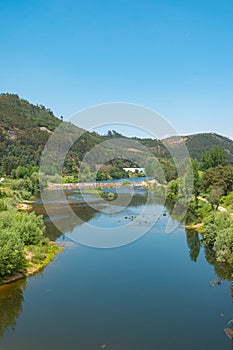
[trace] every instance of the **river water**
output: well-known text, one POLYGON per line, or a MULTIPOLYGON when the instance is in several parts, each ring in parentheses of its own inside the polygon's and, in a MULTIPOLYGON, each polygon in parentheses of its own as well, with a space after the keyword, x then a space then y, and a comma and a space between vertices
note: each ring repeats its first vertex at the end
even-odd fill
MULTIPOLYGON (((96 211, 79 198, 80 195, 73 192, 68 195, 71 204, 80 217, 91 225, 112 227, 124 224, 144 206, 149 204, 155 212, 160 208, 162 214, 156 223, 144 236, 132 243, 118 248, 106 249, 91 248, 77 244, 68 239, 82 230, 82 225, 67 226, 68 238, 60 233, 47 217, 39 200, 35 206, 36 212, 44 214, 49 237, 67 243, 66 248, 54 261, 41 272, 22 281, 0 287, 0 350, 96 350, 105 348, 110 350, 215 350, 232 349, 232 344, 225 334, 224 329, 233 316, 231 285, 227 278, 230 272, 220 265, 214 265, 212 259, 203 248, 198 234, 194 232, 187 232, 179 226, 169 235, 165 233, 170 211, 156 201, 146 204, 147 193, 142 190, 137 190, 127 208, 113 215, 96 211), (221 278, 221 285, 211 286, 211 281, 221 278)), ((54 203, 59 209, 62 214, 62 203, 54 203)))

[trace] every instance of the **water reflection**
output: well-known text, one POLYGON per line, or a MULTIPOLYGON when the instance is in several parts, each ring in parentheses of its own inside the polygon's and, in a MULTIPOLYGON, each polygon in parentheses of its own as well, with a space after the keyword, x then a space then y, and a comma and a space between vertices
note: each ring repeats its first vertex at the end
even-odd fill
MULTIPOLYGON (((84 222, 88 222, 96 216, 99 212, 95 209, 85 203, 79 193, 71 192, 67 192, 67 198, 73 197, 70 203, 73 210, 84 222)), ((216 262, 214 251, 204 246, 205 257, 207 262, 211 265, 213 265, 216 276, 221 279, 225 279, 231 281, 232 277, 232 272, 230 267, 225 264, 216 262)), ((132 198, 129 207, 136 208, 146 205, 158 204, 163 205, 164 198, 157 197, 151 193, 149 197, 147 191, 139 190, 132 198)), ((190 258, 193 262, 197 261, 202 245, 202 239, 196 230, 186 230, 187 245, 189 249, 189 254, 190 258)), ((175 202, 171 200, 166 200, 166 209, 172 219, 179 222, 183 220, 185 224, 189 224, 195 220, 195 214, 192 210, 188 210, 185 218, 181 217, 179 213, 183 213, 183 206, 181 202, 176 211, 174 211, 175 202)), ((51 221, 45 216, 47 215, 42 204, 38 203, 33 208, 37 214, 42 214, 45 218, 45 222, 47 229, 47 234, 50 239, 55 240, 59 238, 61 234, 51 221)), ((51 203, 52 206, 56 206, 57 220, 60 221, 61 226, 65 224, 63 232, 71 232, 80 224, 79 220, 75 221, 63 220, 63 207, 62 203, 51 203)), ((93 196, 93 200, 97 200, 95 196, 93 196)), ((114 206, 114 201, 110 203, 114 206)), ((232 289, 232 296, 233 294, 233 287, 232 289)))
POLYGON ((201 246, 201 244, 198 232, 191 230, 187 230, 186 233, 187 244, 189 248, 190 252, 189 255, 191 260, 195 262, 196 262, 200 252, 201 246))
MULTIPOLYGON (((119 324, 122 324, 122 315, 126 315, 126 320, 124 329, 120 335, 127 339, 128 323, 135 321, 142 324, 146 320, 145 334, 152 335, 163 320, 163 313, 167 321, 168 315, 177 313, 184 308, 184 313, 182 317, 177 317, 177 329, 173 332, 180 332, 183 317, 190 319, 196 308, 197 303, 193 306, 189 301, 197 295, 203 295, 199 291, 205 291, 205 289, 199 289, 199 285, 195 282, 189 289, 176 288, 177 275, 172 270, 176 263, 180 266, 180 281, 189 285, 186 280, 192 281, 188 272, 183 264, 194 266, 191 263, 187 264, 186 252, 180 244, 187 244, 179 235, 179 230, 174 240, 168 239, 157 240, 153 232, 150 236, 150 241, 146 239, 136 243, 134 247, 123 248, 120 254, 117 249, 113 251, 114 258, 111 266, 111 252, 104 252, 105 259, 101 260, 99 251, 81 250, 79 255, 63 253, 67 258, 57 268, 59 278, 54 280, 48 275, 44 282, 45 291, 49 282, 55 291, 59 282, 59 290, 56 297, 49 293, 39 298, 41 303, 47 306, 47 310, 54 305, 53 311, 56 316, 61 311, 61 316, 72 317, 73 309, 77 311, 75 315, 75 321, 69 324, 69 332, 66 333, 66 325, 64 325, 64 332, 67 336, 67 341, 72 340, 83 342, 84 346, 76 347, 82 349, 90 349, 95 347, 85 347, 86 335, 80 331, 83 340, 77 339, 77 328, 74 322, 79 322, 79 328, 90 329, 90 323, 98 335, 103 329, 107 332, 105 326, 111 328, 111 321, 113 331, 118 331, 119 324), (70 297, 61 306, 60 301, 66 293, 67 281, 71 287, 69 291, 70 297), (175 261, 177 252, 181 246, 186 260, 175 261), (159 308, 160 302, 156 303, 155 294, 159 298, 167 300, 163 308, 159 308), (127 298, 128 279, 134 292, 127 298), (80 278, 77 285, 72 277, 77 273, 80 278), (166 262, 163 255, 167 247, 169 252, 166 262), (91 268, 84 268, 89 260, 91 268), (130 306, 131 308, 127 315, 124 311, 130 306), (130 314, 137 315, 138 308, 138 318, 134 316, 130 320, 130 314), (98 265, 97 261, 103 261, 102 265, 98 265), (120 304, 114 309, 117 300, 120 304), (159 322, 154 315, 159 315, 159 322), (140 300, 140 292, 144 297, 140 300), (135 251, 138 254, 135 261, 135 251), (176 303, 180 307, 176 310, 176 303), (85 304, 86 298, 89 303, 85 304), (103 322, 104 316, 107 321, 103 322), (173 295, 170 291, 170 284, 173 295), (97 265, 97 270, 93 267, 97 265), (153 245, 156 241, 157 246, 153 245), (149 324, 149 333, 147 331, 149 324), (72 326, 74 329, 72 334, 72 326)), ((0 337, 9 329, 14 329, 17 320, 22 310, 26 280, 17 283, 0 287, 0 337)), ((200 263, 196 270, 206 263, 198 259, 202 246, 201 236, 195 231, 186 231, 186 239, 191 261, 200 263)), ((206 249, 204 251, 208 263, 214 266, 214 270, 219 279, 231 280, 231 270, 223 264, 217 263, 212 252, 206 249)), ((84 221, 89 221, 98 216, 99 212, 77 199, 72 202, 72 207, 84 221)), ((136 208, 150 203, 153 215, 154 205, 162 204, 163 200, 152 196, 148 197, 144 192, 135 194, 129 206, 136 208)), ((55 240, 61 235, 58 230, 48 219, 41 203, 39 203, 34 207, 38 214, 44 214, 49 237, 55 240)), ((69 222, 63 219, 62 203, 50 203, 57 206, 57 220, 63 221, 67 231, 75 229, 77 222, 69 222)), ((58 333, 63 337, 61 324, 56 322, 55 315, 47 313, 48 323, 54 323, 59 329, 58 333)), ((32 319, 36 313, 30 313, 30 308, 25 301, 22 318, 32 319)), ((38 336, 38 339, 44 336, 49 338, 52 333, 51 329, 46 334, 46 322, 44 328, 38 336)), ((174 204, 170 200, 165 207, 168 213, 172 213, 174 204)), ((163 233, 166 217, 159 221, 159 229, 163 233)), ((63 344, 59 345, 59 339, 56 344, 51 343, 50 349, 61 349, 63 344)), ((132 339, 137 339, 138 328, 132 330, 132 339)), ((206 282, 208 292, 208 274, 203 277, 206 282)), ((196 327, 200 320, 200 316, 197 312, 196 327)), ((102 344, 109 341, 102 339, 96 343, 102 344)), ((146 338, 149 344, 153 344, 154 340, 146 338)), ((35 301, 34 305, 36 308, 38 299, 34 295, 35 301)), ((173 215, 172 219, 179 220, 179 216, 173 215)), ((24 333, 28 332, 28 324, 26 324, 24 333)), ((28 349, 33 347, 31 338, 28 349)), ((10 339, 11 333, 4 335, 10 339)), ((184 231, 182 229, 180 233, 183 238, 184 231)), ((203 300, 209 300, 210 294, 203 300)), ((190 334, 188 328, 184 333, 190 334)), ((39 345, 36 349, 43 348, 43 346, 39 345)), ((164 328, 168 324, 164 321, 164 328)), ((224 328, 222 324, 216 326, 224 328)), ((142 346, 133 348, 146 348, 142 346)), ((21 333, 18 337, 24 337, 21 333)), ((157 335, 159 339, 160 330, 157 335)), ((32 293, 36 294, 35 289, 32 293)))
MULTIPOLYGON (((197 261, 202 245, 204 247, 205 258, 208 263, 214 267, 214 272, 217 279, 231 281, 231 294, 233 299, 233 290, 232 273, 232 269, 229 265, 222 263, 216 262, 215 252, 211 249, 202 244, 202 239, 198 232, 194 230, 190 230, 186 229, 186 233, 187 245, 189 249, 189 254, 190 258, 193 262, 197 261)), ((175 202, 171 200, 166 200, 166 208, 169 214, 175 220, 180 221, 179 209, 175 214, 174 209, 175 202)), ((185 218, 182 218, 186 226, 192 223, 197 219, 194 212, 190 208, 186 214, 185 218)), ((179 205, 182 207, 182 204, 179 205)))
POLYGON ((22 306, 24 299, 24 291, 26 288, 26 279, 15 283, 0 286, 0 336, 3 336, 5 332, 9 329, 15 330, 14 329, 17 319, 22 311, 22 306))
MULTIPOLYGON (((80 221, 78 218, 85 222, 89 222, 93 218, 100 212, 98 211, 81 200, 81 195, 73 193, 73 197, 77 200, 72 199, 70 203, 71 209, 78 215, 77 220, 64 220, 63 213, 63 206, 62 202, 48 204, 54 208, 54 212, 56 212, 56 221, 59 222, 59 227, 63 227, 63 232, 72 232, 76 227, 80 225, 80 221)), ((47 214, 42 203, 36 203, 33 208, 37 215, 43 215, 45 219, 46 231, 48 238, 55 241, 57 239, 61 236, 60 232, 54 224, 48 219, 47 214)), ((141 193, 135 194, 132 198, 129 207, 136 208, 144 206, 146 203, 150 204, 155 202, 159 204, 159 199, 155 199, 154 197, 147 198, 147 192, 141 190, 141 193)), ((92 195, 92 201, 97 200, 96 196, 92 195)), ((67 191, 67 197, 70 198, 70 193, 67 191)), ((114 201, 110 203, 114 206, 114 201)))

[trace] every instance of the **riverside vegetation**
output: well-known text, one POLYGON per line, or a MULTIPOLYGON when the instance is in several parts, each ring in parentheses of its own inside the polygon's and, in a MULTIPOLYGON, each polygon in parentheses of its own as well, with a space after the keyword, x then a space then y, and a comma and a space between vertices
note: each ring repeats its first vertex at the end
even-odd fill
MULTIPOLYGON (((193 160, 192 162, 194 179, 193 186, 193 198, 189 206, 185 220, 187 224, 187 229, 195 229, 202 234, 202 242, 210 261, 215 261, 219 263, 227 264, 232 270, 233 266, 233 166, 228 162, 226 152, 220 148, 214 148, 202 154, 201 161, 193 160)), ((182 196, 180 196, 178 191, 180 183, 186 179, 183 178, 178 178, 168 183, 167 188, 166 195, 168 199, 180 201, 182 204, 182 196)))
MULTIPOLYGON (((83 178, 78 176, 81 162, 86 152, 104 141, 119 138, 126 140, 131 140, 148 148, 154 156, 150 158, 146 158, 143 153, 136 152, 141 166, 145 167, 147 175, 154 177, 163 186, 155 186, 158 193, 166 196, 169 201, 178 201, 182 204, 183 198, 178 188, 189 187, 189 179, 184 170, 184 176, 178 179, 174 163, 165 146, 166 142, 172 147, 179 147, 180 142, 185 142, 191 156, 194 176, 193 199, 189 206, 186 221, 190 228, 198 228, 202 235, 205 250, 209 252, 212 260, 233 266, 233 224, 232 220, 233 208, 233 142, 227 138, 214 134, 200 134, 177 138, 169 138, 163 142, 159 140, 133 138, 129 139, 115 131, 109 131, 107 135, 99 135, 95 133, 84 132, 81 138, 73 145, 66 158, 63 169, 63 182, 68 182, 115 179, 130 176, 122 168, 127 167, 139 166, 136 162, 125 159, 114 159, 96 170, 95 158, 83 165, 84 170, 82 174, 83 178), (158 161, 162 167, 165 178, 159 175, 158 161)), ((45 237, 45 230, 42 217, 37 217, 34 213, 20 212, 16 209, 25 208, 24 202, 29 200, 38 192, 38 175, 40 158, 44 147, 50 135, 61 123, 61 119, 55 117, 52 111, 41 105, 35 106, 15 95, 9 94, 0 94, 0 175, 8 178, 7 183, 1 183, 0 195, 0 275, 2 279, 17 271, 28 273, 30 265, 44 266, 52 258, 59 248, 50 244, 45 237)), ((53 176, 57 169, 47 169, 47 174, 52 182, 56 182, 53 176)), ((128 159, 134 159, 134 152, 133 148, 127 148, 128 159)), ((70 123, 63 123, 70 129, 70 123)))
POLYGON ((38 176, 35 172, 32 175, 24 180, 10 180, 1 184, 0 189, 0 284, 9 282, 29 275, 38 271, 54 259, 55 254, 61 251, 57 246, 48 240, 45 236, 45 227, 42 216, 38 216, 33 212, 29 212, 19 209, 28 209, 30 205, 23 203, 24 199, 28 199, 37 192, 38 176))
MULTIPOLYGON (((202 154, 201 161, 192 160, 192 170, 194 178, 192 189, 193 198, 189 206, 185 221, 189 230, 198 229, 202 236, 202 241, 208 258, 211 263, 215 262, 228 265, 231 272, 233 265, 233 167, 227 159, 227 155, 223 149, 214 148, 202 154)), ((17 271, 21 271, 26 274, 34 271, 42 267, 52 260, 59 249, 45 238, 45 228, 42 216, 37 216, 33 213, 19 212, 15 207, 17 202, 20 209, 20 204, 38 192, 39 180, 34 168, 25 169, 21 167, 14 176, 21 176, 21 178, 8 180, 10 182, 1 184, 0 197, 0 250, 0 273, 1 279, 17 271)), ((154 171, 154 189, 158 195, 165 195, 168 202, 177 201, 181 205, 185 204, 182 194, 178 189, 191 186, 188 180, 188 172, 184 165, 183 177, 173 179, 161 185, 161 179, 155 165, 151 160, 149 172, 154 171)), ((102 188, 96 189, 84 189, 82 193, 103 194, 102 188)), ((188 233, 190 241, 195 233, 188 233)))

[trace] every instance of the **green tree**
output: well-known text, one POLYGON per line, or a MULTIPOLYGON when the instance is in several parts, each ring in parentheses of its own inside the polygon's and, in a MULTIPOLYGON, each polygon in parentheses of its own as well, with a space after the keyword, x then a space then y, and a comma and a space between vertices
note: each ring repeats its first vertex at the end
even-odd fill
POLYGON ((212 209, 214 209, 214 205, 217 211, 219 204, 221 198, 224 194, 224 189, 221 187, 212 187, 209 192, 207 196, 207 200, 208 200, 212 207, 212 209))
POLYGON ((179 191, 179 180, 177 177, 177 179, 170 181, 167 186, 167 198, 172 199, 176 199, 177 196, 179 191))
POLYGON ((211 168, 207 170, 204 176, 203 183, 203 189, 207 192, 211 190, 209 189, 216 188, 222 188, 224 193, 222 194, 227 195, 233 188, 233 168, 232 164, 227 166, 219 166, 216 168, 211 168))
POLYGON ((147 176, 150 177, 155 177, 156 172, 158 167, 158 162, 154 159, 156 158, 148 158, 145 165, 145 171, 147 176))
POLYGON ((208 253, 208 255, 213 257, 210 259, 215 259, 219 262, 224 263, 229 262, 233 258, 232 253, 233 255, 233 238, 232 219, 230 215, 226 212, 222 212, 218 211, 219 212, 211 212, 204 220, 206 228, 204 233, 203 233, 205 249, 208 253))
POLYGON ((206 170, 210 168, 214 168, 219 166, 222 165, 222 166, 226 165, 227 161, 227 157, 226 153, 224 149, 217 147, 215 147, 206 152, 202 153, 201 158, 201 166, 203 170, 206 170))
POLYGON ((24 260, 23 248, 24 246, 22 241, 18 232, 17 232, 12 228, 6 228, 2 230, 0 230, 0 276, 4 276, 10 274, 18 269, 22 264, 24 260))
POLYGON ((198 197, 200 193, 200 184, 199 167, 199 163, 195 158, 193 161, 192 159, 193 175, 193 192, 195 199, 196 207, 198 204, 198 197))
POLYGON ((107 180, 111 178, 107 171, 104 171, 98 170, 96 176, 96 181, 100 181, 107 180))
POLYGON ((155 178, 160 184, 164 184, 166 182, 164 170, 163 171, 162 167, 159 162, 156 158, 151 157, 146 160, 145 169, 146 176, 155 178))
POLYGON ((228 227, 221 230, 218 230, 218 231, 214 245, 214 247, 213 248, 216 253, 216 260, 223 263, 228 262, 232 253, 232 232, 230 228, 231 227, 228 227))
POLYGON ((203 235, 204 237, 204 242, 206 245, 207 246, 212 248, 214 245, 216 238, 217 232, 217 228, 215 223, 213 222, 214 223, 209 223, 209 225, 207 226, 205 231, 203 235))
POLYGON ((45 229, 45 227, 42 216, 36 216, 35 213, 17 213, 15 217, 15 221, 14 226, 15 226, 15 230, 19 235, 22 241, 25 245, 35 245, 43 241, 44 237, 45 229))

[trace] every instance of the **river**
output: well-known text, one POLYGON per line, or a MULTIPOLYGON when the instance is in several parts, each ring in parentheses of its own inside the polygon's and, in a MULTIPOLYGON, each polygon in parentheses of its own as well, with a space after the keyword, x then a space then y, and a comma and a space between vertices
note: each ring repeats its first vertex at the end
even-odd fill
MULTIPOLYGON (((82 225, 73 223, 71 228, 68 224, 66 230, 68 237, 61 234, 45 215, 48 234, 51 238, 68 243, 63 252, 56 257, 54 261, 41 272, 24 280, 0 288, 0 350, 96 350, 105 348, 111 350, 215 350, 232 349, 232 344, 225 334, 224 329, 233 316, 231 289, 230 281, 223 278, 229 274, 223 266, 215 265, 204 251, 198 234, 194 232, 187 232, 180 225, 169 235, 165 233, 170 211, 156 201, 146 204, 147 191, 138 189, 127 208, 112 215, 95 210, 80 199, 80 194, 73 192, 67 194, 73 208, 84 221, 99 227, 111 227, 123 225, 136 216, 143 206, 150 205, 151 212, 162 211, 159 219, 146 234, 132 243, 117 248, 103 249, 87 247, 70 241, 82 229, 82 225), (212 286, 210 282, 220 278, 221 284, 212 286)), ((45 214, 39 199, 34 208, 37 212, 45 214)), ((62 203, 54 203, 59 209, 62 214, 62 203)), ((58 216, 58 220, 62 220, 62 215, 58 216)))

